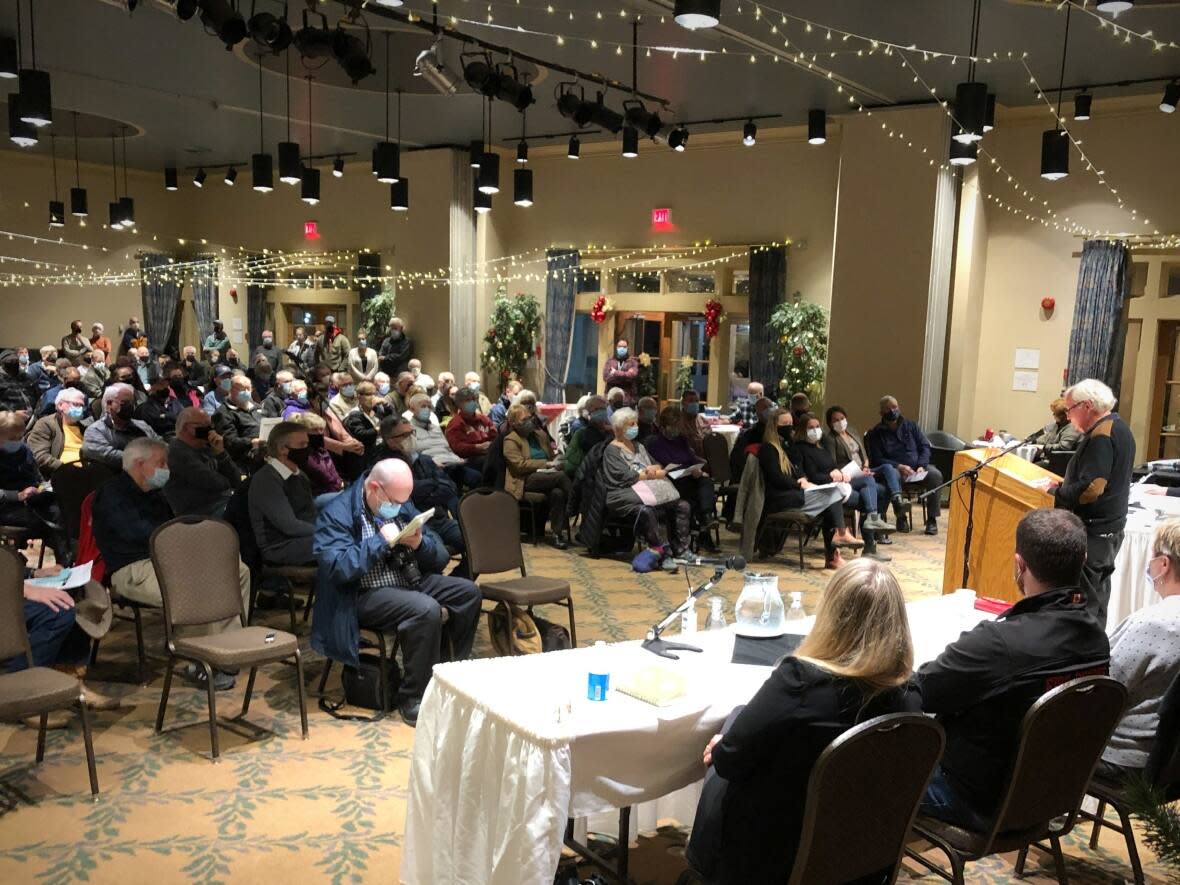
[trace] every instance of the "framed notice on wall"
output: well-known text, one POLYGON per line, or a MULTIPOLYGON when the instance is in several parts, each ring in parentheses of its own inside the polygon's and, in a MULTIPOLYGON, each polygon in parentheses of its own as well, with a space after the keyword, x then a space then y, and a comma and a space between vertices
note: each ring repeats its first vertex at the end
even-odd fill
POLYGON ((1021 370, 1019 369, 1014 371, 1012 388, 1014 391, 1035 392, 1038 390, 1038 378, 1039 374, 1037 371, 1021 370))
POLYGON ((1017 369, 1032 370, 1039 370, 1040 350, 1033 348, 1016 348, 1015 353, 1014 366, 1017 369))

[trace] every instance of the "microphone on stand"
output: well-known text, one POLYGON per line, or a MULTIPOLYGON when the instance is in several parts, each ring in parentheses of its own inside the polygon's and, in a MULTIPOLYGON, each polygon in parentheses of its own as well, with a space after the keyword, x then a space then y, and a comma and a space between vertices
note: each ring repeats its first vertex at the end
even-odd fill
POLYGON ((673 651, 702 652, 700 647, 664 640, 661 635, 694 601, 719 583, 727 570, 741 571, 747 566, 744 558, 737 555, 725 558, 707 558, 688 555, 673 560, 683 566, 709 565, 714 569, 713 576, 690 592, 688 598, 662 620, 650 628, 642 644, 643 648, 660 656, 675 660, 680 657, 673 651))
POLYGON ((746 568, 747 562, 742 556, 738 555, 723 558, 717 557, 702 557, 689 554, 671 560, 678 565, 689 567, 711 566, 724 570, 742 571, 746 568))

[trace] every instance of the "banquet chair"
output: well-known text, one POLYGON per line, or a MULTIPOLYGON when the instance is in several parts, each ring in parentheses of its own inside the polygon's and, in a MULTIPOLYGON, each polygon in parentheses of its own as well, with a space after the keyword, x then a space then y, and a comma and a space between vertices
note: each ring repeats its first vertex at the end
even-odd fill
POLYGON ((566 580, 528 575, 519 539, 519 509, 515 500, 506 492, 487 489, 476 489, 464 495, 459 504, 459 521, 468 557, 472 580, 476 581, 483 598, 491 602, 523 607, 531 614, 535 604, 557 604, 568 608, 571 647, 577 648, 574 608, 570 583, 566 580), (521 576, 480 581, 480 574, 497 574, 519 570, 521 576))
POLYGON ((23 656, 27 663, 26 669, 10 673, 0 673, 0 720, 18 720, 31 716, 39 716, 39 725, 35 760, 39 765, 44 758, 48 712, 76 706, 80 717, 92 795, 98 796, 99 791, 92 739, 83 687, 77 678, 47 667, 35 667, 25 622, 23 588, 26 564, 21 556, 9 550, 0 550, 0 661, 23 656))
MULTIPOLYGON (((715 487, 717 500, 723 508, 730 496, 737 496, 738 484, 734 482, 730 467, 728 443, 723 435, 716 433, 707 433, 703 438, 703 453, 706 460, 706 467, 715 487)), ((720 545, 719 521, 715 525, 715 542, 720 545)))
MULTIPOLYGON (((1173 680, 1161 702, 1159 723, 1143 773, 1143 779, 1161 793, 1165 802, 1172 802, 1180 798, 1180 674, 1173 680)), ((1127 793, 1128 784, 1104 778, 1096 773, 1087 790, 1088 794, 1098 799, 1097 811, 1092 813, 1083 809, 1081 816, 1094 824, 1089 844, 1091 849, 1097 848, 1100 832, 1103 826, 1123 835, 1135 884, 1142 885, 1145 881, 1141 861, 1138 854, 1135 835, 1131 825, 1127 793), (1119 816, 1119 824, 1104 819, 1108 804, 1119 816)))
POLYGON ((963 885, 965 863, 996 854, 1017 850, 1016 876, 1021 877, 1030 844, 1053 856, 1058 883, 1067 883, 1060 840, 1075 827, 1083 798, 1100 755, 1122 713, 1126 699, 1126 688, 1105 675, 1074 679, 1047 692, 1033 704, 1023 718, 1013 764, 1003 789, 994 822, 988 831, 974 831, 920 813, 912 826, 916 840, 929 842, 946 854, 951 866, 950 874, 911 848, 905 849, 908 857, 956 885, 963 885), (1048 838, 1048 848, 1038 841, 1048 838))
POLYGON ((35 541, 40 541, 40 550, 37 567, 41 568, 44 564, 45 552, 45 539, 42 533, 33 528, 13 525, 0 525, 0 547, 4 547, 16 552, 26 549, 35 541))
POLYGON ((79 540, 81 527, 81 514, 83 502, 93 492, 116 475, 109 467, 97 462, 71 464, 63 466, 53 473, 52 478, 53 487, 62 516, 62 520, 68 539, 75 543, 79 540))
POLYGON ((242 709, 237 719, 244 719, 249 710, 258 666, 293 659, 297 675, 297 687, 303 738, 307 739, 308 731, 301 653, 295 635, 247 624, 240 593, 238 538, 231 525, 222 520, 183 515, 155 529, 150 540, 151 557, 161 590, 166 642, 169 656, 156 724, 156 734, 161 733, 176 661, 186 660, 205 668, 212 758, 220 757, 213 669, 250 668, 242 709), (210 627, 236 617, 242 627, 204 635, 176 636, 176 627, 210 627))

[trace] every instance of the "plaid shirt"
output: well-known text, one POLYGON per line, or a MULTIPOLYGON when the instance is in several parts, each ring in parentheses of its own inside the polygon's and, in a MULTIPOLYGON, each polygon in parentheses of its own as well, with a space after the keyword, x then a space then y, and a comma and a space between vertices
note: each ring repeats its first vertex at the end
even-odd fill
POLYGON ((755 411, 755 401, 749 397, 741 397, 736 400, 734 406, 733 418, 738 421, 744 426, 749 427, 757 421, 757 415, 755 411))
MULTIPOLYGON (((412 586, 399 569, 390 565, 387 557, 382 557, 378 564, 373 567, 360 581, 361 587, 366 590, 376 589, 383 587, 407 587, 412 586)), ((379 533, 379 527, 369 513, 367 507, 362 509, 361 531, 362 543, 373 537, 379 533)), ((401 526, 396 517, 392 522, 401 526)))

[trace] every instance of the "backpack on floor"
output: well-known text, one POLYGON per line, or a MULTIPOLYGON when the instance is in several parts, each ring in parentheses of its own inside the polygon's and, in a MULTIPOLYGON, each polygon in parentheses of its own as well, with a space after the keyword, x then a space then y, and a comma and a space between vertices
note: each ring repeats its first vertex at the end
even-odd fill
POLYGON ((346 705, 367 709, 389 711, 393 708, 400 684, 400 670, 395 660, 390 660, 387 667, 387 696, 383 702, 380 698, 380 656, 369 654, 360 654, 358 668, 347 665, 343 666, 342 680, 346 705))
POLYGON ((499 656, 531 654, 571 647, 569 633, 565 628, 545 620, 523 608, 500 601, 488 615, 489 636, 495 653, 499 656))

